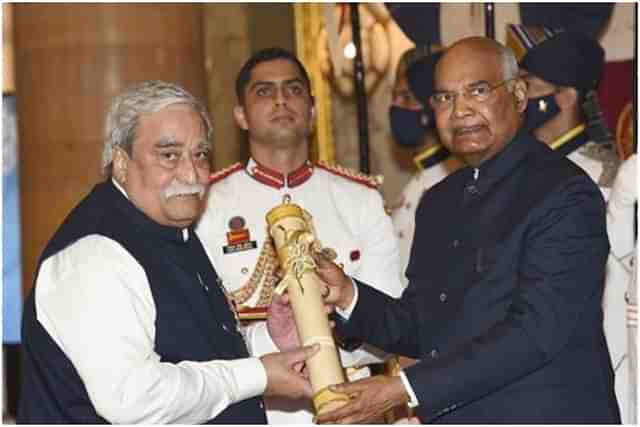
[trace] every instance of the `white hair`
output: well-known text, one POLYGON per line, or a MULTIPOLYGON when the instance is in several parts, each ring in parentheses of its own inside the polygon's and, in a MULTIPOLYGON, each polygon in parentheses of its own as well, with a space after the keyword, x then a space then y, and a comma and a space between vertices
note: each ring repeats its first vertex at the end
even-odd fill
POLYGON ((518 70, 519 70, 517 61, 513 52, 509 47, 504 46, 500 44, 499 54, 500 54, 502 61, 503 80, 509 80, 518 77, 518 70))
POLYGON ((170 105, 177 104, 185 104, 191 106, 201 117, 206 129, 207 140, 211 141, 212 126, 205 106, 191 94, 178 85, 158 80, 152 80, 140 83, 131 87, 114 99, 110 107, 106 120, 104 145, 102 159, 102 169, 105 176, 110 176, 114 149, 121 148, 131 156, 132 146, 141 114, 156 112, 170 105))

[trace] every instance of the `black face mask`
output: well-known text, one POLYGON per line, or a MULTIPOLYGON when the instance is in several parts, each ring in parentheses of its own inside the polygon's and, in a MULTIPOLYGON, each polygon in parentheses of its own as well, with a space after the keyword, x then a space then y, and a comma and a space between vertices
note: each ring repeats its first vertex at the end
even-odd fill
POLYGON ((526 114, 526 127, 531 131, 538 129, 554 117, 561 111, 555 99, 555 93, 553 93, 545 96, 529 99, 527 103, 526 114))
POLYGON ((420 145, 427 130, 434 126, 433 116, 428 111, 422 110, 412 110, 392 105, 389 110, 389 118, 393 137, 397 144, 406 147, 416 147, 420 145))

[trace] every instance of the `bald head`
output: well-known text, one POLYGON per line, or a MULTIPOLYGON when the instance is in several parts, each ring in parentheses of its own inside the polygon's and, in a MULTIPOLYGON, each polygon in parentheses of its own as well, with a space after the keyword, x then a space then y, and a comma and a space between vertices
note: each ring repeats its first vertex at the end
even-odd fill
POLYGON ((437 65, 434 79, 436 96, 431 101, 441 142, 452 152, 472 166, 477 166, 503 149, 515 136, 522 123, 522 113, 526 106, 526 86, 523 81, 517 78, 518 68, 513 53, 507 48, 491 39, 479 37, 472 37, 461 40, 449 47, 437 65))
POLYGON ((459 56, 468 57, 470 54, 480 56, 482 61, 495 61, 500 64, 502 74, 501 78, 506 80, 517 77, 518 73, 518 65, 514 54, 509 48, 499 43, 492 39, 484 37, 470 37, 461 40, 455 43, 448 48, 437 66, 435 78, 437 81, 438 73, 438 69, 442 69, 442 64, 446 62, 459 61, 459 56))

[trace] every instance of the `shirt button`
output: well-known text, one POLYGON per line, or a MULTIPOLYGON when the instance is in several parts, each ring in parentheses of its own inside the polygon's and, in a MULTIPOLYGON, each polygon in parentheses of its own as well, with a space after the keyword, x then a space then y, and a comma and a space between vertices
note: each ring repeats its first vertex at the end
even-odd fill
POLYGON ((444 303, 447 299, 447 294, 443 292, 442 294, 441 292, 439 299, 440 297, 440 301, 444 303))
POLYGON ((452 244, 453 248, 457 248, 460 244, 460 241, 458 239, 454 239, 456 240, 453 240, 452 244))
POLYGON ((431 349, 430 356, 432 359, 436 359, 438 356, 438 351, 435 349, 433 349, 432 351, 431 349))
POLYGON ((471 184, 466 187, 466 190, 469 194, 474 195, 478 193, 478 190, 476 186, 477 185, 471 184))

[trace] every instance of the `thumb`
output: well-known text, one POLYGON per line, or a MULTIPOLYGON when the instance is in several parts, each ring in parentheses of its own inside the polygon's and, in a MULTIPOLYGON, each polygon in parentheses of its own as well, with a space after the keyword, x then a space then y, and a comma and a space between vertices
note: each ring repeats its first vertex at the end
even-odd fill
POLYGON ((290 360, 293 364, 307 360, 314 356, 320 349, 320 345, 316 343, 311 346, 305 346, 297 350, 292 353, 292 357, 290 360))
POLYGON ((326 268, 328 264, 330 261, 326 258, 322 252, 318 251, 312 251, 311 255, 314 260, 319 268, 326 268))
POLYGON ((304 397, 310 398, 314 395, 313 391, 312 386, 308 379, 305 378, 303 374, 299 374, 294 376, 291 380, 296 389, 301 391, 301 392, 304 397))

